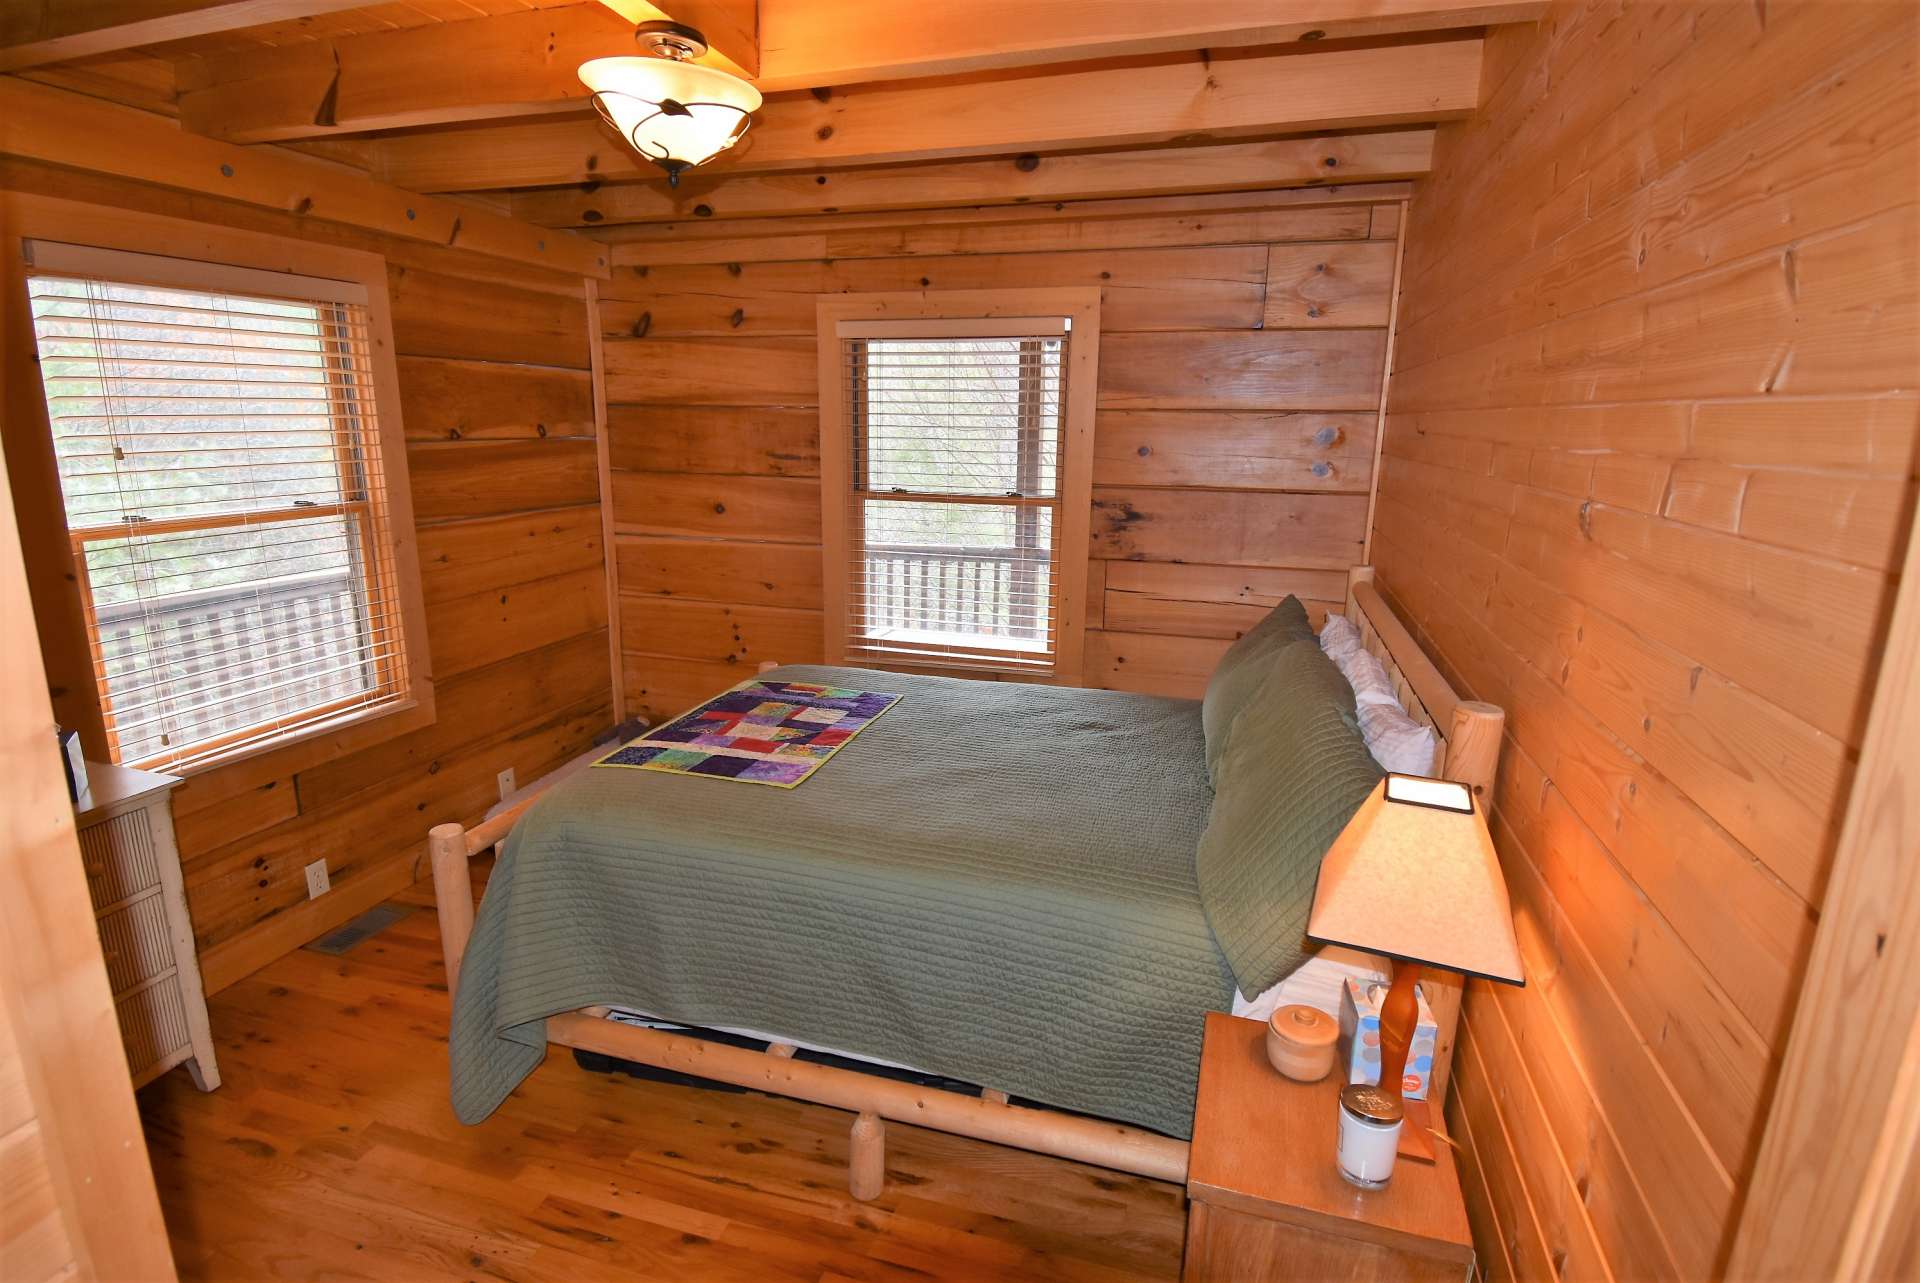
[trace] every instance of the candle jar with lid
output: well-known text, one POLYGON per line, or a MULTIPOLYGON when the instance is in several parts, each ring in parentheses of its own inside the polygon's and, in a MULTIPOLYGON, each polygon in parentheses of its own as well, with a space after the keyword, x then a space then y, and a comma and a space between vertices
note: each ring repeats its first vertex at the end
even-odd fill
POLYGON ((1398 1096, 1381 1090, 1377 1085, 1355 1083, 1344 1087, 1339 1094, 1337 1156, 1337 1165, 1342 1176, 1351 1183, 1365 1189, 1381 1189, 1388 1183, 1393 1171, 1405 1112, 1398 1096))

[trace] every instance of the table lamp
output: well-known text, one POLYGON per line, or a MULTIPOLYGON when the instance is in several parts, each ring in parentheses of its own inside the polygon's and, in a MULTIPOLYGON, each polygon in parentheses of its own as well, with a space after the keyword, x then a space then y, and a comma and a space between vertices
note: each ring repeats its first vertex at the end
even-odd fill
POLYGON ((1392 984, 1380 1014, 1381 1089, 1397 1101, 1402 1095, 1404 1067, 1417 1020, 1416 985, 1423 967, 1443 968, 1517 985, 1525 984, 1506 887, 1484 818, 1465 783, 1390 773, 1367 797, 1322 860, 1306 934, 1312 939, 1390 956, 1396 960, 1392 984))

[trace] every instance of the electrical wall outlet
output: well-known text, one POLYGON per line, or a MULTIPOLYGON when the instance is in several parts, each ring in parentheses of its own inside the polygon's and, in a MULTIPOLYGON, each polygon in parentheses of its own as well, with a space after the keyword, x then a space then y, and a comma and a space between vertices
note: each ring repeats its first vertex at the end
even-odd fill
POLYGON ((330 890, 330 878, 325 858, 309 863, 304 870, 305 878, 309 899, 316 899, 330 890))
POLYGON ((508 767, 498 773, 497 780, 499 799, 504 800, 517 790, 516 773, 514 767, 508 767))

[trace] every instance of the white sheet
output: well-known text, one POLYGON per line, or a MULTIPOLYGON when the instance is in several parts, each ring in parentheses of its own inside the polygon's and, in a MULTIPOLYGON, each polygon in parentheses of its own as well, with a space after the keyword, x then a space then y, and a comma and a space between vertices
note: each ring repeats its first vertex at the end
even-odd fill
POLYGON ((1279 1007, 1296 1004, 1316 1007, 1337 1019, 1340 1013, 1342 988, 1346 979, 1352 977, 1366 981, 1383 980, 1390 974, 1385 958, 1340 946, 1327 945, 1279 983, 1251 1000, 1236 991, 1232 1014, 1266 1022, 1279 1007))

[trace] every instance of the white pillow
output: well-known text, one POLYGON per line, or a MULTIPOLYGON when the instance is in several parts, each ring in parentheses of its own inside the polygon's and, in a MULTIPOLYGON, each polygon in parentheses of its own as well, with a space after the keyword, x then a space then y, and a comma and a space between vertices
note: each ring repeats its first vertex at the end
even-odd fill
POLYGON ((1438 740, 1433 730, 1415 721, 1401 708, 1383 663, 1365 649, 1357 627, 1343 616, 1328 614, 1320 636, 1322 647, 1354 688, 1359 723, 1368 748, 1378 764, 1388 771, 1421 775, 1433 774, 1438 740))
POLYGON ((1383 769, 1397 773, 1427 776, 1435 774, 1435 762, 1438 739, 1432 729, 1413 720, 1396 702, 1392 704, 1370 704, 1358 707, 1358 719, 1364 738, 1371 753, 1383 769))
POLYGON ((1357 627, 1340 615, 1329 614, 1320 634, 1321 646, 1352 685, 1358 705, 1382 704, 1399 705, 1383 663, 1365 649, 1357 627))

